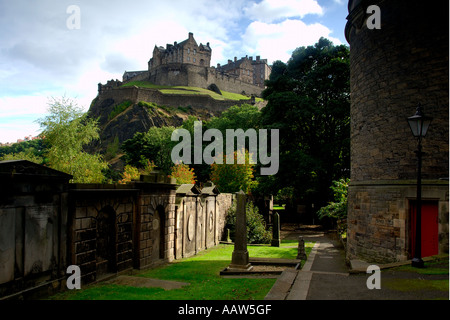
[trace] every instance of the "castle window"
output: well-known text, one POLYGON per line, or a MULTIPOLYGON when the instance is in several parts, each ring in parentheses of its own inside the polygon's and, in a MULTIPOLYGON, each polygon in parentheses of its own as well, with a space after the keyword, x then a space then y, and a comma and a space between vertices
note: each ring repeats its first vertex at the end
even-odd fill
POLYGON ((195 63, 196 62, 196 58, 193 58, 193 62, 195 63))
MULTIPOLYGON (((195 56, 196 53, 196 49, 194 49, 193 53, 195 56)), ((194 62, 195 62, 195 61, 194 60, 194 62)))
POLYGON ((188 55, 190 52, 190 48, 187 49, 188 55))
POLYGON ((190 57, 187 57, 187 61, 190 61, 190 57))

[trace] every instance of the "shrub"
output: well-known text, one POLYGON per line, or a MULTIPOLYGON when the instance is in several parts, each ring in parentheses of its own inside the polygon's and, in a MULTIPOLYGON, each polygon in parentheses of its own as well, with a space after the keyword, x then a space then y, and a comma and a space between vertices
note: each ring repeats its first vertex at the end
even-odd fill
POLYGON ((195 178, 196 180, 195 174, 193 168, 190 168, 188 165, 180 163, 182 164, 176 164, 176 165, 172 167, 172 171, 170 177, 175 178, 178 185, 179 184, 195 184, 195 178))
POLYGON ((330 203, 326 206, 321 208, 317 213, 320 219, 325 218, 323 217, 328 217, 336 219, 345 219, 347 216, 347 199, 348 187, 349 179, 341 179, 337 181, 333 181, 333 186, 330 187, 334 191, 334 195, 335 201, 330 203))
POLYGON ((123 179, 119 181, 118 180, 119 184, 125 184, 130 182, 134 180, 139 180, 141 175, 148 175, 152 172, 155 167, 155 164, 151 161, 147 160, 147 165, 143 168, 139 169, 131 165, 126 165, 124 169, 123 175, 123 179))
MULTIPOLYGON (((246 206, 247 228, 247 243, 252 244, 258 243, 259 244, 270 243, 272 239, 272 234, 271 230, 266 230, 264 220, 258 209, 252 202, 248 202, 246 206)), ((230 236, 233 242, 235 238, 236 210, 236 204, 234 203, 227 213, 226 225, 230 230, 230 236)))
POLYGON ((140 174, 138 169, 137 168, 130 165, 126 165, 124 169, 123 175, 123 179, 119 181, 119 184, 125 184, 132 181, 133 180, 137 180, 140 178, 140 174))

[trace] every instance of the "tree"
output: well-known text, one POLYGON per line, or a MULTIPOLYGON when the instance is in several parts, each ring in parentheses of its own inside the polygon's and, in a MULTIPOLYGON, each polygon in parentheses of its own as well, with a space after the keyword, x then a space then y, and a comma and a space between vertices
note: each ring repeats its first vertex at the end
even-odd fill
POLYGON ((253 170, 254 172, 253 165, 249 163, 249 155, 248 151, 245 151, 245 164, 237 164, 238 152, 234 151, 234 164, 226 164, 226 157, 224 155, 223 164, 219 164, 213 163, 211 166, 211 182, 212 180, 222 193, 230 193, 237 192, 241 190, 247 193, 256 187, 257 183, 254 179, 253 170))
POLYGON ((31 162, 33 162, 37 164, 42 164, 44 159, 29 152, 22 151, 18 153, 9 153, 3 156, 0 156, 0 161, 7 160, 27 160, 31 162))
POLYGON ((220 117, 214 117, 209 120, 206 124, 206 128, 214 128, 220 130, 225 137, 225 129, 243 129, 244 131, 248 129, 253 129, 257 130, 260 126, 260 121, 261 113, 258 107, 248 104, 244 104, 240 106, 233 106, 221 113, 220 117))
POLYGON ((103 181, 104 177, 102 171, 108 167, 107 163, 103 161, 101 156, 97 154, 92 155, 83 151, 83 147, 92 141, 99 138, 98 127, 97 120, 88 118, 86 114, 73 100, 63 97, 58 100, 54 98, 48 104, 48 116, 37 120, 43 130, 41 135, 49 146, 46 152, 46 156, 48 159, 48 164, 51 168, 73 175, 71 182, 78 183, 98 183, 103 181))
POLYGON ((349 64, 349 48, 343 45, 334 46, 329 40, 322 38, 314 46, 302 47, 296 49, 287 63, 277 61, 274 65, 270 78, 266 83, 267 87, 263 92, 263 96, 268 102, 267 106, 262 109, 262 125, 266 128, 278 128, 280 132, 280 169, 276 179, 272 182, 275 188, 292 186, 303 201, 310 201, 317 204, 326 203, 331 196, 328 186, 334 181, 347 174, 349 166, 350 111, 349 64))
POLYGON ((347 203, 348 185, 350 181, 348 178, 344 179, 344 178, 337 181, 333 181, 333 185, 330 187, 334 194, 334 201, 330 202, 327 206, 322 207, 318 212, 318 216, 322 219, 322 218, 327 217, 337 219, 343 219, 347 217, 347 203))
POLYGON ((171 151, 176 142, 171 141, 172 132, 176 129, 173 127, 152 127, 146 132, 137 132, 133 137, 133 138, 126 141, 122 144, 122 148, 125 152, 125 161, 129 164, 138 168, 144 168, 148 160, 153 161, 158 168, 166 174, 169 175, 172 169, 173 163, 171 159, 171 151))
POLYGON ((40 164, 45 164, 46 162, 45 155, 47 147, 44 139, 39 138, 30 141, 26 141, 15 143, 10 146, 0 146, 0 160, 28 160, 35 163, 40 164))

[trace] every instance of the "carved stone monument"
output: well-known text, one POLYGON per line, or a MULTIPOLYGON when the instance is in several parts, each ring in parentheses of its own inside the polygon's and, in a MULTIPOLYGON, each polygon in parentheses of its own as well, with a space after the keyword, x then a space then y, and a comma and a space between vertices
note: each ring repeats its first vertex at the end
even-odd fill
POLYGON ((302 260, 306 260, 307 258, 306 252, 305 249, 305 245, 304 240, 302 236, 299 236, 298 245, 298 254, 296 258, 302 260))
POLYGON ((271 243, 271 246, 280 247, 280 217, 278 213, 276 211, 273 215, 273 235, 271 243))
POLYGON ((227 271, 251 271, 253 268, 249 262, 249 255, 247 249, 247 237, 246 214, 246 195, 242 190, 237 193, 236 223, 235 240, 234 250, 232 254, 232 259, 231 263, 227 269, 227 271))

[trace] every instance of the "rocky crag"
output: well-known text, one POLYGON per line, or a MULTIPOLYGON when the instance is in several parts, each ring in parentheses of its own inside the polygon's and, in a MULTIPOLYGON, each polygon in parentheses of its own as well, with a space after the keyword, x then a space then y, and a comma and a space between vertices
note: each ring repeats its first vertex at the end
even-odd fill
POLYGON ((138 132, 147 132, 151 127, 178 126, 191 115, 200 120, 207 120, 214 116, 218 116, 225 110, 234 105, 240 105, 246 103, 256 103, 250 98, 246 100, 232 100, 228 99, 218 100, 206 94, 193 94, 186 89, 186 94, 163 94, 160 90, 133 86, 123 86, 120 81, 110 81, 105 85, 99 84, 99 94, 92 102, 88 113, 89 117, 98 119, 100 139, 88 146, 87 151, 103 154, 107 160, 115 166, 120 156, 120 147, 124 141, 132 138, 138 132))

